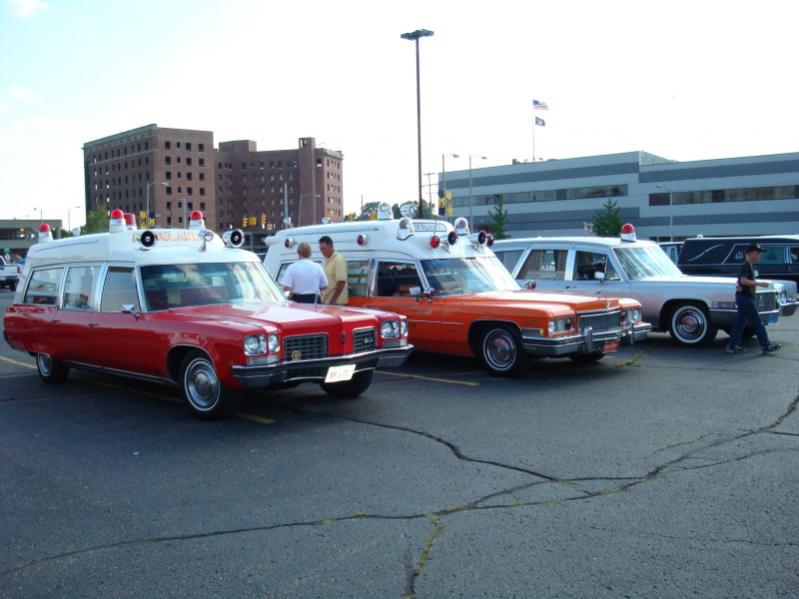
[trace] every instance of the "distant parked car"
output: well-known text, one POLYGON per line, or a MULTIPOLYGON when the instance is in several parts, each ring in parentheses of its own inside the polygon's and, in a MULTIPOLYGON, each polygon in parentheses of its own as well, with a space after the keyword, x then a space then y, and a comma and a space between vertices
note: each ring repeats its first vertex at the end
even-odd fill
POLYGON ((21 270, 21 268, 17 263, 11 264, 7 263, 4 257, 0 256, 0 288, 7 287, 13 291, 16 289, 21 270))
POLYGON ((685 240, 677 264, 685 274, 714 274, 735 276, 744 260, 746 246, 755 241, 765 249, 756 265, 761 278, 790 280, 799 283, 799 235, 739 237, 722 237, 690 238, 685 240))
POLYGON ((661 248, 668 257, 676 264, 678 264, 679 258, 680 253, 683 245, 682 241, 677 242, 673 241, 671 242, 660 242, 659 244, 661 248))
MULTIPOLYGON (((652 324, 654 330, 669 331, 676 342, 686 346, 707 345, 714 339, 719 328, 729 332, 736 313, 734 298, 736 282, 732 277, 687 276, 672 262, 655 242, 636 240, 631 225, 625 238, 570 237, 514 239, 495 242, 493 250, 521 285, 532 284, 540 291, 565 291, 586 295, 635 298, 643 304, 643 319, 652 324)), ((768 288, 759 288, 757 292, 758 311, 764 324, 775 324, 782 311, 777 296, 784 291, 783 286, 771 283, 768 288)), ((791 314, 797 309, 794 302, 783 315, 791 314)))

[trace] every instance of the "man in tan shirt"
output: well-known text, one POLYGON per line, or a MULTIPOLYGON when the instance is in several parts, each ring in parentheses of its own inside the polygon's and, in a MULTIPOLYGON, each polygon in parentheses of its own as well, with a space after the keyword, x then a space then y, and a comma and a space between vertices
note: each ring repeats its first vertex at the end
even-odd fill
POLYGON ((347 276, 348 275, 346 262, 342 255, 335 250, 333 241, 329 236, 325 235, 319 239, 319 245, 320 251, 324 257, 323 263, 323 267, 329 283, 327 288, 323 292, 322 299, 323 303, 328 304, 345 305, 348 301, 347 276))

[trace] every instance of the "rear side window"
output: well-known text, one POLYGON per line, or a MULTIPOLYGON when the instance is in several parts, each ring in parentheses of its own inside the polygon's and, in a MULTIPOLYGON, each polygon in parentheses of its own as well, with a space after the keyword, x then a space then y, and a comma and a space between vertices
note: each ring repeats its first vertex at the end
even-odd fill
POLYGON ((565 280, 565 275, 568 250, 540 249, 534 249, 530 253, 524 265, 517 276, 517 279, 546 280, 565 280))
POLYGON ((138 310, 140 309, 139 304, 136 282, 133 269, 121 267, 110 267, 107 274, 103 288, 101 303, 101 311, 106 312, 120 312, 123 305, 132 304, 138 310))
POLYGON ((25 297, 23 303, 42 305, 56 305, 58 297, 58 286, 63 272, 63 268, 55 268, 34 271, 31 276, 25 297))
POLYGON ((621 279, 609 261, 607 255, 603 253, 598 253, 581 251, 577 251, 575 255, 575 259, 573 275, 573 280, 580 280, 591 281, 595 280, 595 272, 602 272, 605 276, 605 280, 610 281, 617 281, 621 279))
POLYGON ((421 288, 421 283, 415 264, 394 262, 382 262, 379 266, 377 277, 377 295, 385 297, 388 296, 411 296, 411 290, 415 287, 421 288))
POLYGON ((791 247, 790 250, 791 262, 794 264, 799 264, 799 246, 794 246, 796 247, 791 247))
POLYGON ((500 259, 506 269, 511 273, 515 267, 519 259, 523 252, 523 250, 518 250, 495 251, 496 257, 500 259))
POLYGON ((358 297, 365 297, 367 294, 368 272, 368 261, 352 261, 347 263, 348 275, 348 292, 349 296, 358 297))
MULTIPOLYGON (((785 246, 765 246, 759 261, 760 264, 785 264, 785 246)), ((741 264, 745 261, 747 243, 742 244, 736 244, 725 261, 725 264, 741 264)))
POLYGON ((83 266, 79 267, 69 267, 65 282, 63 302, 63 309, 88 311, 93 309, 95 283, 96 283, 100 268, 97 266, 83 266))

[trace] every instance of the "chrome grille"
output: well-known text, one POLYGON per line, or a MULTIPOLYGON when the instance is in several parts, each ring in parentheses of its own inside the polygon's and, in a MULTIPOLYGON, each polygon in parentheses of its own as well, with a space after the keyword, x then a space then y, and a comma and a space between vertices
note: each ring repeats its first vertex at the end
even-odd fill
POLYGON ((589 327, 596 333, 617 330, 620 328, 620 311, 613 311, 607 312, 587 314, 578 314, 579 318, 580 331, 583 332, 589 327))
POLYGON ((289 362, 293 361, 315 359, 327 357, 328 353, 327 335, 308 335, 304 336, 287 337, 284 341, 285 353, 285 360, 289 362))
POLYGON ((777 305, 776 292, 767 292, 765 293, 758 293, 756 297, 757 307, 758 311, 772 311, 777 309, 777 305))
POLYGON ((368 351, 376 350, 376 330, 373 328, 368 329, 356 330, 353 334, 353 349, 354 353, 358 353, 368 351))

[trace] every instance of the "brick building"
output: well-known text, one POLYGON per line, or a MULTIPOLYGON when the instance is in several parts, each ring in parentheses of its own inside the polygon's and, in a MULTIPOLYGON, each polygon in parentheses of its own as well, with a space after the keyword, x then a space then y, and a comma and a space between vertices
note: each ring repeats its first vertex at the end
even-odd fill
POLYGON ((293 226, 318 222, 325 216, 336 222, 343 218, 342 152, 316 147, 314 138, 300 138, 297 149, 258 151, 255 140, 221 142, 218 149, 213 149, 213 132, 158 127, 154 124, 88 142, 84 146, 85 191, 87 211, 102 205, 136 213, 142 223, 149 203, 150 220, 158 226, 184 227, 188 213, 195 209, 204 211, 208 227, 219 229, 241 227, 250 230, 267 230, 283 228, 286 204, 293 226))

